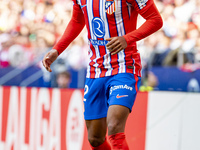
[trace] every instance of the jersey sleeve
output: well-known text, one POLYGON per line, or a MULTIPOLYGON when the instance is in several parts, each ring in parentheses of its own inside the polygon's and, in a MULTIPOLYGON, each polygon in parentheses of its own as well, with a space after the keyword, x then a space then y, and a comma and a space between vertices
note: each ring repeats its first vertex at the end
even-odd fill
POLYGON ((141 16, 146 20, 139 28, 124 35, 124 37, 128 45, 131 45, 135 43, 135 42, 140 40, 152 34, 161 28, 163 24, 162 18, 156 7, 156 6, 153 1, 154 0, 131 0, 131 3, 132 5, 141 16))
POLYGON ((73 3, 73 8, 72 17, 64 32, 64 34, 62 35, 60 40, 54 45, 53 49, 56 49, 60 55, 68 46, 79 34, 82 30, 85 25, 84 16, 79 4, 78 4, 76 0, 74 0, 73 3))

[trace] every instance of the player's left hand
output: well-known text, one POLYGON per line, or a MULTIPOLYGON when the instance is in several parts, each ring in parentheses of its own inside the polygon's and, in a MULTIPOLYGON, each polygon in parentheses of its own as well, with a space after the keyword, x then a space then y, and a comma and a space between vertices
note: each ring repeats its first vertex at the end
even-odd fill
POLYGON ((111 41, 107 43, 109 44, 106 44, 107 49, 110 51, 111 55, 113 55, 119 52, 127 47, 127 43, 124 37, 122 36, 118 36, 120 37, 112 37, 105 40, 109 41, 111 41))

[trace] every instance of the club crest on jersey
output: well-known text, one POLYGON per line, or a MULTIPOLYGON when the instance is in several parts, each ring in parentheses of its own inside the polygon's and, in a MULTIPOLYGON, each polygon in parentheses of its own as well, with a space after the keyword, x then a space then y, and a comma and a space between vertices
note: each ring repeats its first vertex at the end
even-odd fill
POLYGON ((106 0, 105 3, 105 9, 106 13, 110 15, 116 11, 116 4, 115 0, 106 0))

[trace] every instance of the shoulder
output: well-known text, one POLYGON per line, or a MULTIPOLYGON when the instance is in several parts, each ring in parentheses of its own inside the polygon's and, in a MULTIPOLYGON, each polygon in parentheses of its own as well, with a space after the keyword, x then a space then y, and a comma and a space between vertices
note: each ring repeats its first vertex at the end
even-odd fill
POLYGON ((148 1, 151 1, 149 0, 134 0, 135 2, 136 4, 137 2, 137 5, 139 8, 140 9, 144 8, 147 4, 148 1))
POLYGON ((154 3, 153 0, 127 0, 127 2, 133 6, 135 8, 136 8, 137 11, 142 11, 140 10, 147 9, 149 7, 154 3))
POLYGON ((80 5, 81 3, 81 1, 79 0, 71 0, 73 1, 73 5, 76 4, 80 5))

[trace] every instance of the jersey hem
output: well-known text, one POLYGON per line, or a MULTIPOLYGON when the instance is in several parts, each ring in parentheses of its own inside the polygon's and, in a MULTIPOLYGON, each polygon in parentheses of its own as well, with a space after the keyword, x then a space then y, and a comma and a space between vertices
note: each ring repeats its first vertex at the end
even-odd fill
POLYGON ((101 76, 97 77, 88 77, 86 74, 86 78, 92 79, 99 78, 107 77, 119 74, 124 73, 129 73, 139 76, 137 77, 141 77, 141 74, 134 73, 130 72, 127 71, 127 72, 116 73, 111 75, 107 75, 100 77, 101 76))

